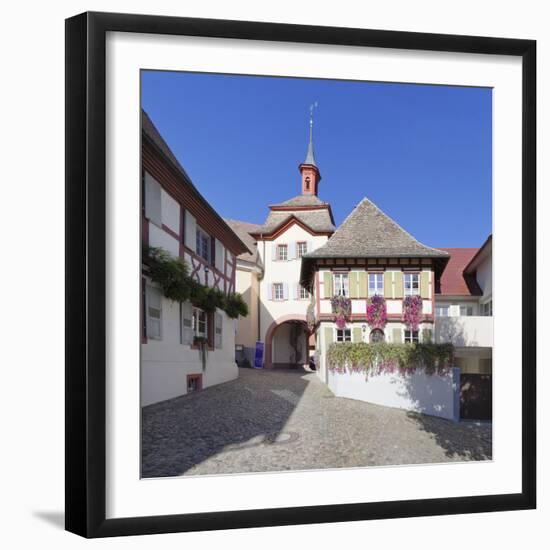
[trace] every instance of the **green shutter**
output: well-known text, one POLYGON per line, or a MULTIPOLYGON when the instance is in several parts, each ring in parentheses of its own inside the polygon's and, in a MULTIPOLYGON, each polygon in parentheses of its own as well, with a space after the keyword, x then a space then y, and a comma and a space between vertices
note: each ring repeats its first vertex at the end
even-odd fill
POLYGON ((333 296, 333 282, 332 273, 330 272, 324 272, 323 277, 324 275, 324 298, 332 298, 333 296))
POLYGON ((352 341, 355 342, 361 342, 363 341, 362 336, 362 331, 361 327, 353 327, 352 336, 352 341))
POLYGON ((350 298, 358 298, 357 285, 357 272, 350 272, 349 275, 349 286, 350 298))
POLYGON ((426 299, 430 298, 429 287, 429 280, 430 272, 428 271, 422 271, 421 274, 420 288, 421 298, 426 299))
POLYGON ((427 343, 432 342, 432 329, 423 329, 422 332, 422 343, 427 343))
POLYGON ((395 290, 395 298, 403 298, 403 273, 399 271, 400 272, 394 272, 395 290))
POLYGON ((333 342, 334 335, 333 328, 331 327, 325 327, 324 331, 325 347, 325 351, 327 351, 329 347, 333 342))
POLYGON ((392 331, 392 339, 393 343, 402 343, 402 333, 401 329, 398 328, 394 328, 392 331))
POLYGON ((385 272, 384 273, 384 297, 387 298, 392 298, 393 296, 392 272, 387 271, 385 272))
POLYGON ((367 276, 366 272, 362 271, 358 273, 358 297, 361 298, 366 298, 367 296, 367 276))

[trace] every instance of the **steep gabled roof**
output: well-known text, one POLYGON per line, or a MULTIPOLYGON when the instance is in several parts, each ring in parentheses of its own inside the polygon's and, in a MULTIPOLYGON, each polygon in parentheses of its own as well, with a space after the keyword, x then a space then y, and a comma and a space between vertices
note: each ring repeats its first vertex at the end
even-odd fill
POLYGON ((470 274, 475 274, 475 272, 480 263, 488 256, 492 254, 492 233, 477 251, 475 255, 471 259, 468 264, 464 268, 464 272, 470 274))
POLYGON ((224 220, 231 228, 247 246, 247 247, 251 252, 245 252, 236 257, 240 260, 246 261, 254 264, 258 264, 258 259, 257 243, 250 233, 254 233, 261 227, 260 225, 238 220, 226 219, 224 220))
POLYGON ((426 246, 415 239, 368 199, 364 198, 354 209, 342 224, 328 240, 326 244, 305 256, 307 258, 340 258, 405 257, 449 258, 447 252, 426 246))
POLYGON ((304 206, 328 206, 328 203, 321 200, 318 196, 314 195, 299 195, 281 203, 270 205, 270 207, 290 207, 295 206, 299 207, 304 206))
POLYGON ((324 209, 289 211, 270 211, 265 223, 256 233, 270 234, 274 232, 292 218, 295 218, 315 232, 322 233, 334 233, 335 227, 332 222, 329 210, 324 209))
POLYGON ((442 273, 440 280, 440 289, 436 288, 436 294, 439 296, 481 296, 482 292, 474 276, 464 273, 465 269, 480 249, 476 248, 446 248, 441 249, 449 253, 450 257, 449 261, 442 273))

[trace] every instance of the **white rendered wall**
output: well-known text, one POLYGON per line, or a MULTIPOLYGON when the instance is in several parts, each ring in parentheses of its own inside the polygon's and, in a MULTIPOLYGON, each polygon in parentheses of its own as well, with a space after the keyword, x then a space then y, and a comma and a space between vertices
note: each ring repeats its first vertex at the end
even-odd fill
POLYGON ((178 235, 180 234, 180 204, 174 199, 161 187, 161 209, 162 223, 178 235))
POLYGON ((293 285, 298 283, 300 275, 301 259, 282 261, 272 260, 272 245, 293 243, 304 241, 311 245, 307 252, 317 249, 327 241, 327 236, 312 236, 309 232, 294 224, 273 241, 258 242, 258 252, 264 267, 264 276, 260 283, 260 289, 261 309, 260 313, 261 321, 261 331, 262 339, 265 340, 265 334, 270 325, 281 317, 291 315, 305 315, 310 300, 298 300, 294 298, 292 291, 293 285), (278 282, 289 284, 289 299, 282 301, 269 300, 268 286, 278 282))
POLYGON ((227 316, 223 311, 217 310, 223 317, 222 340, 222 348, 209 350, 205 370, 203 371, 199 349, 192 349, 190 345, 184 345, 180 343, 180 333, 179 304, 162 297, 162 340, 148 339, 147 344, 141 344, 141 402, 142 406, 173 398, 187 393, 187 374, 202 374, 203 388, 238 378, 238 371, 235 361, 235 321, 227 316))
POLYGON ((328 373, 328 384, 330 389, 337 396, 355 399, 379 405, 407 410, 457 421, 459 420, 459 407, 460 369, 454 368, 444 375, 428 375, 420 371, 412 374, 386 373, 370 376, 366 379, 364 373, 328 373))
POLYGON ((476 271, 476 279, 483 293, 481 300, 483 301, 488 298, 492 296, 492 255, 490 254, 481 262, 476 271))
POLYGON ((149 223, 149 243, 151 247, 159 247, 169 252, 172 256, 177 257, 179 256, 179 241, 171 235, 153 223, 149 223))
POLYGON ((486 347, 493 347, 493 316, 454 316, 452 317, 437 317, 435 322, 434 333, 434 341, 438 343, 443 343, 450 342, 457 346, 486 347))
POLYGON ((185 224, 184 233, 185 245, 190 249, 194 251, 196 248, 196 220, 194 216, 190 212, 186 210, 185 215, 185 224))

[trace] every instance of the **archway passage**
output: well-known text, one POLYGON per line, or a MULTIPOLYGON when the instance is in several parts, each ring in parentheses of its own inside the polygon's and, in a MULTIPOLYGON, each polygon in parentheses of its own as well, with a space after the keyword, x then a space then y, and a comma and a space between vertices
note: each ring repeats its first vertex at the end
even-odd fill
POLYGON ((305 316, 286 316, 276 321, 271 325, 266 333, 265 344, 265 368, 292 369, 302 368, 309 363, 310 350, 313 339, 308 331, 305 316))

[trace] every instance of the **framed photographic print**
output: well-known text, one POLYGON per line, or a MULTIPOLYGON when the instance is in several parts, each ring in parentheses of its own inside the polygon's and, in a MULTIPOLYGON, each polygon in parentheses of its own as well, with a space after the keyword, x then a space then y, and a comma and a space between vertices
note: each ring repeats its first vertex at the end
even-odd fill
POLYGON ((67 252, 66 411, 66 529, 83 536, 94 537, 526 509, 535 507, 535 159, 535 41, 525 40, 87 12, 66 21, 66 248, 67 252))

